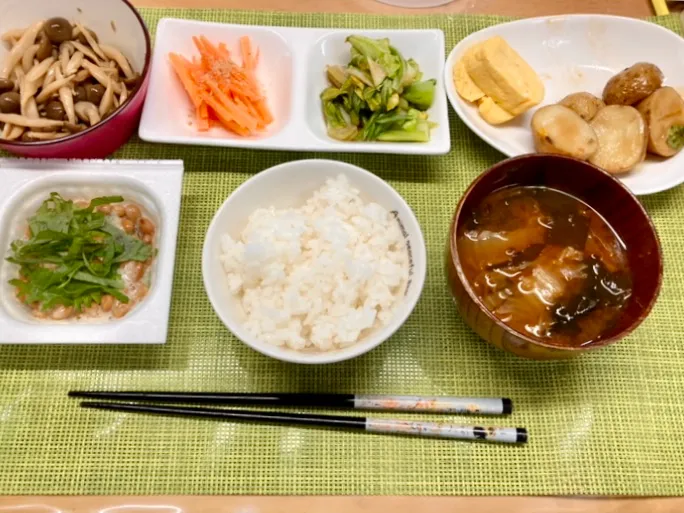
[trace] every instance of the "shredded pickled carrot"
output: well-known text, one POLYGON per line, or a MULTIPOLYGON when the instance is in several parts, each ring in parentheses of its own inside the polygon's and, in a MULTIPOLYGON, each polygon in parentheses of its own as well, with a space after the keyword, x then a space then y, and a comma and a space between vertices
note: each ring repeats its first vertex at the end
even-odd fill
POLYGON ((259 53, 253 49, 250 40, 247 36, 240 38, 241 66, 232 59, 225 43, 213 44, 205 36, 193 37, 193 41, 200 55, 189 60, 181 55, 173 53, 168 54, 171 64, 195 109, 199 131, 209 130, 213 120, 217 120, 225 129, 242 136, 254 135, 265 128, 274 121, 260 84, 256 78, 255 72, 258 64, 259 53))

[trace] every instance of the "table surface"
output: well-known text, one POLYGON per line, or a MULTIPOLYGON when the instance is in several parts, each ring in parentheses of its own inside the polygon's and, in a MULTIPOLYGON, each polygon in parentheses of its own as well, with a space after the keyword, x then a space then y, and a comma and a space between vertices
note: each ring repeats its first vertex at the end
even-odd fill
POLYGON ((445 6, 426 9, 405 9, 383 4, 375 0, 133 0, 134 5, 149 7, 181 7, 247 9, 304 12, 351 12, 381 14, 441 13, 454 14, 459 13, 482 14, 492 14, 527 17, 557 14, 578 13, 598 13, 637 17, 644 17, 654 14, 649 0, 482 0, 455 0, 445 6))
MULTIPOLYGON (((0 497, 0 513, 20 512, 25 513, 87 513, 114 511, 121 513, 192 513, 210 511, 217 513, 275 513, 305 511, 309 513, 368 513, 380 511, 392 511, 396 513, 411 513, 420 509, 427 513, 466 510, 482 513, 555 513, 577 513, 590 511, 594 513, 671 513, 684 511, 684 498, 638 498, 634 499, 530 497, 404 497, 229 497, 0 497)), ((653 15, 650 0, 456 0, 446 6, 419 10, 402 9, 383 4, 375 0, 132 0, 136 6, 153 7, 180 7, 271 10, 301 12, 352 12, 382 14, 439 13, 494 14, 525 17, 574 13, 598 13, 637 17, 653 15)))

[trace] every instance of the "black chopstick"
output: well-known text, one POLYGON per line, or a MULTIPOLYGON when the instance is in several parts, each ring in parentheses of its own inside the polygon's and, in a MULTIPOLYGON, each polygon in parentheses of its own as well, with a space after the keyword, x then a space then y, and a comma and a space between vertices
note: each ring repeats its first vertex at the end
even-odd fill
POLYGON ((477 440, 490 442, 526 444, 528 437, 527 430, 523 428, 464 426, 440 423, 404 421, 374 418, 274 412, 246 411, 204 408, 167 406, 140 404, 104 402, 87 402, 81 402, 81 407, 87 408, 125 412, 141 413, 221 420, 243 421, 294 426, 320 427, 385 434, 406 435, 466 440, 477 440))
POLYGON ((274 407, 289 407, 293 406, 388 411, 412 411, 428 413, 476 414, 485 415, 506 415, 512 413, 512 401, 507 398, 478 398, 439 396, 432 397, 420 396, 408 396, 345 394, 289 393, 227 393, 193 392, 143 391, 71 391, 68 396, 81 398, 121 400, 150 401, 165 403, 182 403, 212 405, 254 405, 274 407))

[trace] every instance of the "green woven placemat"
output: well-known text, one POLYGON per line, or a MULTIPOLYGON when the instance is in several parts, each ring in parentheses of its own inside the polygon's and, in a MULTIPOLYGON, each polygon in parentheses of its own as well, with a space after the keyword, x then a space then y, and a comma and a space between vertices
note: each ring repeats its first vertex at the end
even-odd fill
MULTIPOLYGON (((684 230, 684 188, 644 198, 662 238, 666 264, 664 286, 657 307, 636 334, 617 345, 571 362, 545 363, 522 360, 489 347, 461 322, 445 286, 442 257, 450 218, 457 201, 472 178, 503 157, 483 143, 452 115, 453 150, 445 157, 410 157, 342 154, 329 156, 365 167, 389 181, 410 203, 423 227, 429 254, 429 275, 421 301, 403 330, 375 351, 348 363, 315 367, 284 364, 255 353, 231 336, 217 320, 204 294, 199 263, 203 235, 215 210, 236 186, 260 170, 285 161, 317 156, 309 154, 155 145, 133 141, 114 157, 130 159, 184 159, 186 171, 169 340, 164 347, 36 347, 0 346, 0 494, 592 494, 676 495, 684 493, 684 445, 681 434, 684 423, 684 230), (496 446, 423 439, 404 439, 360 434, 127 415, 80 410, 65 397, 69 388, 258 391, 326 391, 362 393, 504 395, 514 398, 517 408, 513 417, 500 422, 529 427, 532 442, 526 447, 496 446)), ((431 16, 384 17, 364 15, 301 14, 142 9, 150 28, 164 15, 236 23, 359 28, 442 28, 449 48, 471 32, 506 20, 497 17, 431 16)), ((662 25, 679 32, 676 17, 659 18, 662 25)), ((451 418, 464 423, 483 419, 451 418)))

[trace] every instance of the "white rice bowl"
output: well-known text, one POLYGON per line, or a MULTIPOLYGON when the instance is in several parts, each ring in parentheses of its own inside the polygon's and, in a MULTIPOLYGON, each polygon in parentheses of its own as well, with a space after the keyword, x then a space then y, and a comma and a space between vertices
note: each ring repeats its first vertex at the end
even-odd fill
POLYGON ((221 235, 221 258, 230 291, 239 302, 246 319, 245 328, 255 337, 272 344, 298 350, 334 350, 354 344, 371 330, 385 326, 394 314, 394 308, 402 299, 408 280, 408 255, 406 245, 396 220, 388 211, 376 203, 364 203, 345 175, 328 180, 302 207, 278 210, 272 207, 255 210, 237 241, 228 234, 221 235))
POLYGON ((215 311, 227 327, 241 340, 258 351, 282 360, 303 363, 325 363, 347 359, 369 351, 394 333, 408 317, 420 296, 425 277, 425 246, 418 222, 407 204, 387 183, 365 170, 336 161, 311 160, 287 163, 257 174, 232 193, 216 214, 207 233, 203 255, 203 273, 206 290, 215 311))

